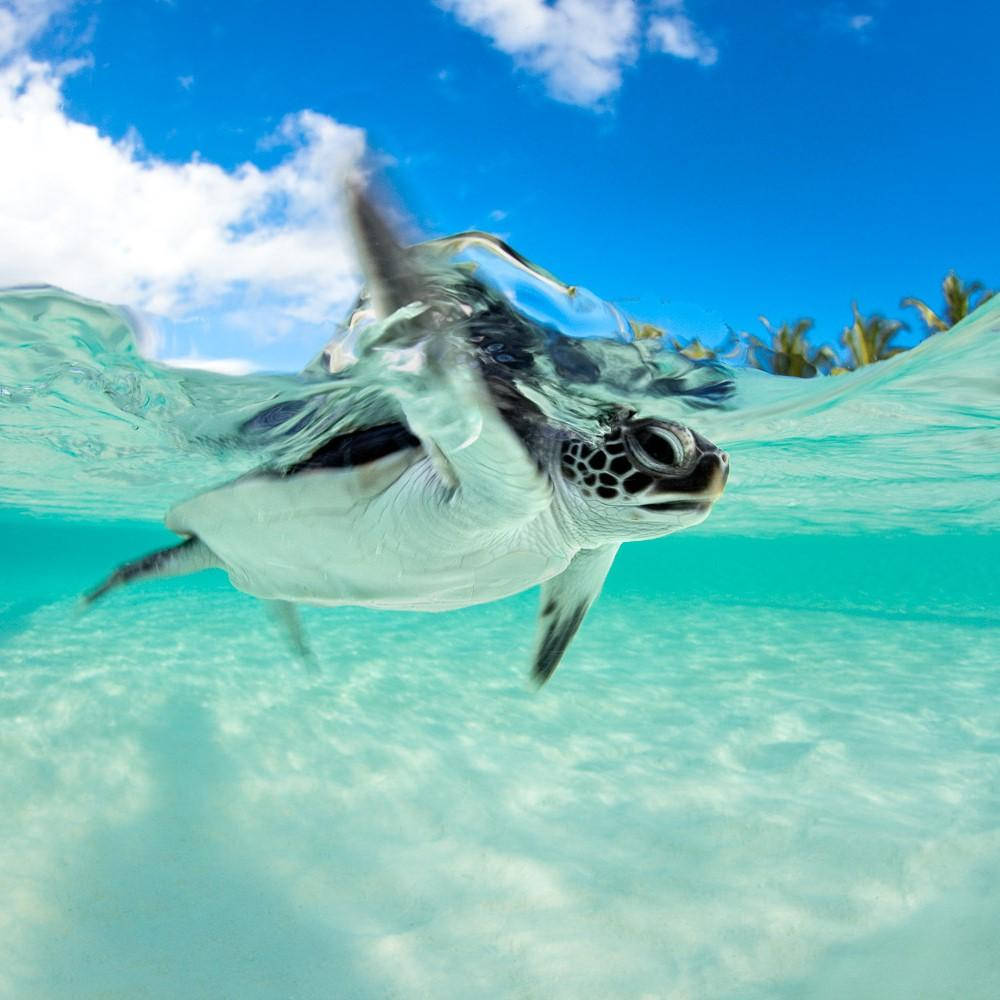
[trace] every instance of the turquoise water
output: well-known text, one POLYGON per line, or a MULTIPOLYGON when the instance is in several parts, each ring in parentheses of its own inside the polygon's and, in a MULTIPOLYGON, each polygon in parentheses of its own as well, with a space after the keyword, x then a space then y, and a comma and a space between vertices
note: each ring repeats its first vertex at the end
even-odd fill
POLYGON ((907 354, 846 377, 796 381, 734 370, 726 405, 697 408, 666 400, 733 457, 731 485, 707 522, 677 537, 627 546, 555 678, 539 693, 526 682, 536 594, 438 616, 305 608, 303 621, 323 670, 312 677, 288 653, 269 617, 216 572, 125 589, 84 615, 76 597, 118 563, 171 540, 158 522, 171 502, 255 465, 273 444, 236 441, 234 429, 265 400, 302 397, 293 379, 169 372, 138 357, 132 327, 116 312, 50 291, 0 295, 0 482, 3 583, 0 597, 0 996, 16 998, 331 998, 352 997, 682 998, 696 1000, 994 998, 1000 994, 1000 542, 1000 302, 907 354))

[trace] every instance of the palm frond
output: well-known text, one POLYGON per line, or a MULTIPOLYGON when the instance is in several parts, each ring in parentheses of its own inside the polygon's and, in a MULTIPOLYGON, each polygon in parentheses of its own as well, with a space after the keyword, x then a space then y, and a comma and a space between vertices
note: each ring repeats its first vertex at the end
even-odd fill
POLYGON ((664 329, 652 323, 642 322, 630 319, 628 322, 635 340, 663 338, 667 332, 664 329))
POLYGON ((775 327, 765 315, 757 317, 770 337, 770 344, 752 335, 746 335, 749 346, 747 360, 750 365, 779 375, 804 378, 812 377, 830 368, 836 361, 836 355, 829 346, 813 347, 806 336, 815 323, 811 318, 801 317, 793 323, 784 322, 775 327))
POLYGON ((857 368, 898 354, 902 349, 891 344, 892 339, 905 325, 901 321, 888 319, 876 313, 866 318, 860 313, 857 303, 852 302, 853 320, 852 325, 843 329, 841 340, 848 350, 857 368))
POLYGON ((920 313, 925 325, 928 329, 929 333, 938 332, 942 332, 948 329, 948 324, 937 315, 931 307, 921 300, 914 297, 908 297, 901 300, 900 307, 905 308, 912 307, 917 309, 920 313))
POLYGON ((920 299, 909 297, 901 300, 901 307, 913 307, 919 310, 927 331, 928 335, 948 330, 993 296, 994 292, 986 288, 981 281, 976 280, 966 284, 952 268, 946 275, 941 284, 943 301, 942 314, 938 314, 920 299))

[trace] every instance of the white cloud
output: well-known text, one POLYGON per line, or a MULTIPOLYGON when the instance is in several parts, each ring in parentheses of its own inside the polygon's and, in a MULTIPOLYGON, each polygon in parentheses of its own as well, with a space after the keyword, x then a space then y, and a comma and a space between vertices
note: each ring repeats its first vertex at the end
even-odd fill
MULTIPOLYGON (((42 283, 58 285, 79 294, 132 307, 138 335, 146 350, 175 355, 173 363, 235 372, 254 364, 235 357, 204 357, 246 350, 267 353, 268 344, 302 342, 288 352, 270 351, 272 362, 280 355, 292 362, 315 352, 331 319, 339 318, 357 290, 356 269, 338 198, 339 178, 359 161, 364 149, 364 133, 310 110, 287 116, 269 144, 289 147, 287 157, 267 171, 248 163, 230 171, 194 155, 188 162, 173 163, 148 155, 134 129, 118 142, 63 113, 63 81, 80 63, 58 66, 29 57, 28 46, 43 33, 52 16, 72 6, 72 0, 0 0, 0 271, 0 286, 42 283)), ((194 78, 178 77, 179 86, 190 88, 194 78)))
POLYGON ((670 12, 651 18, 648 28, 648 37, 650 45, 656 50, 684 59, 695 60, 705 66, 712 65, 717 61, 718 52, 715 46, 698 31, 679 3, 670 3, 670 12))
POLYGON ((851 5, 845 0, 836 0, 823 8, 820 15, 824 26, 837 32, 854 33, 860 41, 869 41, 871 31, 876 25, 878 8, 882 6, 881 0, 873 0, 872 6, 877 9, 875 13, 852 12, 851 5))
MULTIPOLYGON (((314 324, 337 317, 356 291, 355 266, 338 200, 338 180, 363 153, 364 133, 309 110, 286 117, 273 141, 291 148, 285 159, 266 171, 248 163, 229 171, 197 156, 178 164, 146 155, 136 135, 114 141, 91 126, 70 119, 61 108, 64 70, 21 54, 0 65, 0 246, 0 285, 46 282, 105 301, 122 303, 177 320, 221 306, 233 313, 264 303, 271 313, 314 324)), ((272 332, 261 329, 259 339, 266 341, 272 332)))
POLYGON ((634 60, 637 49, 638 13, 635 0, 557 0, 553 5, 540 0, 438 0, 439 6, 455 15, 460 22, 490 38, 498 49, 510 55, 527 68, 545 77, 553 96, 570 103, 591 104, 620 87, 622 68, 634 60))
MULTIPOLYGON (((435 0, 439 7, 453 14, 462 24, 488 37, 499 50, 513 57, 522 66, 544 78, 553 97, 569 103, 593 106, 619 89, 623 70, 637 59, 641 46, 642 11, 637 0, 555 0, 554 4, 540 0, 435 0)), ((668 0, 669 13, 652 19, 647 36, 656 50, 709 65, 718 57, 715 48, 699 34, 685 14, 681 0, 668 0)))
POLYGON ((9 56, 21 52, 45 27, 53 15, 69 7, 73 0, 0 0, 0 63, 9 56))

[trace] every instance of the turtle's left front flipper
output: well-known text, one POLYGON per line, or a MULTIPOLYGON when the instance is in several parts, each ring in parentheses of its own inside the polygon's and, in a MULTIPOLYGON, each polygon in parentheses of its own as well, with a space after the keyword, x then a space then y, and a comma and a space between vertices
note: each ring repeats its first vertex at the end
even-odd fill
POLYGON ((610 544, 599 548, 580 550, 561 574, 542 584, 540 615, 533 661, 532 677, 539 686, 547 681, 556 668, 591 605, 598 595, 619 548, 619 544, 610 544))
MULTIPOLYGON (((384 389, 399 405, 409 429, 428 450, 444 483, 467 501, 461 508, 475 525, 485 504, 495 528, 528 521, 551 505, 551 484, 500 411, 483 378, 474 351, 461 329, 475 303, 463 302, 461 294, 439 274, 441 265, 428 260, 419 249, 403 247, 365 188, 357 183, 347 186, 347 208, 358 253, 378 319, 391 321, 367 347, 379 360, 384 389)), ((466 291, 476 294, 472 283, 466 291)))

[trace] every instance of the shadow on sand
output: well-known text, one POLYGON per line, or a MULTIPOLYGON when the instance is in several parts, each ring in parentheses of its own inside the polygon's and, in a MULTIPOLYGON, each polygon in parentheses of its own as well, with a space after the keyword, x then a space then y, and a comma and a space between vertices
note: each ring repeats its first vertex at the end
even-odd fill
POLYGON ((115 998, 245 1000, 360 998, 376 995, 364 982, 352 952, 351 930, 319 922, 277 891, 273 879, 240 853, 243 839, 230 825, 225 806, 237 781, 236 768, 217 743, 209 716, 193 692, 179 692, 168 705, 157 728, 142 735, 143 749, 157 787, 155 804, 140 819, 125 826, 107 828, 66 863, 61 881, 46 894, 58 915, 59 934, 49 928, 29 966, 35 970, 21 995, 38 1000, 115 998))

